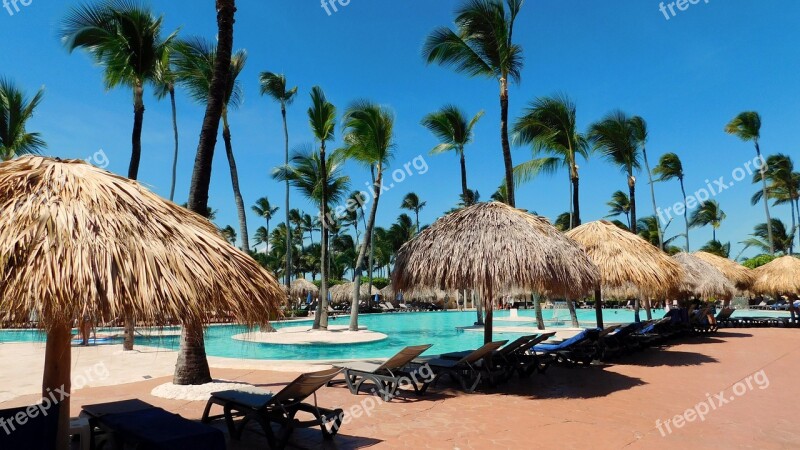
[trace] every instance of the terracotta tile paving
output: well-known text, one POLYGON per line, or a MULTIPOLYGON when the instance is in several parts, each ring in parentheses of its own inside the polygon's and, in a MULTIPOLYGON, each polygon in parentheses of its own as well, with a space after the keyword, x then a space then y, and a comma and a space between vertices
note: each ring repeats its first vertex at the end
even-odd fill
MULTIPOLYGON (((610 366, 569 369, 553 366, 548 372, 468 396, 441 385, 430 395, 420 398, 412 396, 377 405, 370 415, 351 420, 333 442, 324 442, 317 430, 300 430, 290 441, 294 448, 480 449, 579 448, 605 449, 730 448, 777 449, 800 448, 799 398, 800 394, 800 331, 779 329, 726 329, 711 337, 698 338, 660 350, 654 348, 625 358, 610 366), (662 434, 656 426, 656 419, 664 421, 722 392, 735 399, 707 413, 704 421, 696 420, 662 434), (751 379, 752 389, 737 383, 762 370, 765 376, 751 379)), ((162 378, 118 386, 89 388, 76 392, 71 403, 75 415, 83 404, 138 398, 195 420, 200 417, 205 403, 158 399, 150 395, 151 388, 170 380, 162 378)), ((275 390, 293 378, 294 374, 263 371, 213 369, 214 378, 237 379, 275 390)), ((349 408, 368 398, 366 394, 354 397, 344 386, 324 387, 319 394, 320 405, 349 408)), ((242 442, 231 441, 229 449, 266 448, 266 444, 256 432, 245 433, 242 442)), ((22 396, 2 405, 13 406, 36 402, 36 396, 22 396)))

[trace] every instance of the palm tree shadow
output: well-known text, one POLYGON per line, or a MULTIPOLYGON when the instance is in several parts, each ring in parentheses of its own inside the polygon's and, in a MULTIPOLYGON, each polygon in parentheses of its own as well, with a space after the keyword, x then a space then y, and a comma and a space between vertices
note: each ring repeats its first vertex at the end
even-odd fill
POLYGON ((699 353, 676 351, 663 351, 661 352, 650 352, 643 354, 639 354, 634 357, 625 358, 615 362, 615 364, 622 365, 628 365, 648 367, 660 367, 664 366, 675 367, 680 367, 693 366, 720 362, 715 358, 699 353))
POLYGON ((552 367, 544 374, 535 375, 526 379, 514 379, 496 390, 498 394, 525 396, 537 399, 559 399, 563 398, 584 399, 605 397, 615 392, 627 390, 648 384, 641 379, 605 370, 599 367, 579 368, 572 368, 552 367))

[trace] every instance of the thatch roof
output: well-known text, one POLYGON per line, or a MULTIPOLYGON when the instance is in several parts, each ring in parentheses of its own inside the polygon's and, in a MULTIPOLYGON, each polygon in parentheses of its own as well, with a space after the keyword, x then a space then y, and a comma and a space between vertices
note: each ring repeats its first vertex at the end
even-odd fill
POLYGON ((680 288, 680 292, 687 294, 693 294, 705 298, 713 298, 727 300, 733 297, 736 291, 734 284, 730 281, 713 265, 693 255, 686 253, 678 253, 672 257, 683 267, 683 276, 680 288))
POLYGON ((300 278, 291 282, 289 291, 292 297, 301 297, 306 296, 309 292, 313 295, 317 295, 320 289, 313 283, 309 281, 304 278, 300 278))
POLYGON ((445 289, 476 289, 486 293, 490 290, 496 296, 515 287, 541 292, 549 291, 576 298, 589 292, 597 281, 598 271, 577 244, 564 236, 545 219, 496 202, 480 204, 458 210, 438 220, 407 243, 397 252, 392 284, 399 289, 430 286, 445 289))
MULTIPOLYGON (((349 282, 334 286, 329 289, 330 296, 332 301, 335 302, 352 301, 353 295, 354 283, 349 282)), ((377 294, 380 295, 380 292, 374 285, 370 294, 368 283, 362 283, 359 292, 360 292, 359 297, 366 300, 369 297, 373 297, 377 294)))
POLYGON ((666 296, 680 284, 683 269, 673 259, 639 236, 621 229, 610 222, 602 220, 581 225, 565 234, 580 244, 600 271, 600 284, 603 291, 628 290, 634 285, 641 296, 666 296))
POLYGON ((744 291, 749 290, 753 282, 754 274, 752 270, 734 261, 706 252, 699 251, 692 254, 696 257, 713 265, 722 272, 727 279, 734 283, 737 289, 744 291))
POLYGON ((137 319, 158 322, 167 317, 204 319, 210 311, 233 315, 240 323, 266 324, 271 314, 275 317, 283 296, 275 279, 249 256, 230 245, 206 219, 159 197, 137 183, 77 160, 65 161, 40 157, 26 156, 0 164, 0 310, 13 325, 27 322, 33 310, 45 325, 71 323, 87 305, 93 314, 107 320, 121 316, 126 309, 137 319))
POLYGON ((777 294, 796 295, 800 294, 800 259, 790 256, 784 256, 754 270, 754 281, 752 290, 759 293, 766 294, 777 294))
MULTIPOLYGON (((419 287, 409 290, 402 291, 404 301, 417 300, 441 300, 447 298, 454 298, 457 296, 457 292, 453 291, 449 292, 444 290, 425 287, 419 287)), ((391 283, 379 291, 382 296, 388 300, 395 300, 397 297, 397 293, 394 289, 391 283)))

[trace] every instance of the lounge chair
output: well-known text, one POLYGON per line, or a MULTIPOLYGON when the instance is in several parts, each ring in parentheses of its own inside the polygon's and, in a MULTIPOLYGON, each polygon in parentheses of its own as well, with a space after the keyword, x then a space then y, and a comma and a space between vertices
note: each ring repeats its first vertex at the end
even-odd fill
POLYGON ((328 409, 317 406, 316 391, 338 375, 342 369, 335 368, 301 375, 276 394, 266 393, 254 393, 232 390, 212 393, 204 411, 202 419, 203 424, 224 416, 231 438, 239 440, 244 428, 250 420, 256 420, 264 431, 270 448, 284 448, 295 428, 319 426, 325 439, 331 439, 338 433, 343 417, 343 409, 328 409), (301 411, 314 415, 313 420, 301 421, 295 418, 296 414, 301 411), (209 416, 210 409, 215 404, 223 407, 223 415, 209 416), (314 404, 303 403, 307 398, 314 395, 314 404), (244 417, 236 427, 233 417, 244 417), (272 428, 272 422, 280 426, 276 434, 272 428))
POLYGON ((59 411, 59 404, 56 403, 40 411, 40 404, 29 407, 22 407, 0 410, 0 419, 5 431, 0 432, 0 449, 51 449, 56 448, 59 411), (22 424, 18 423, 16 417, 20 412, 27 420, 22 424), (34 408, 38 412, 35 416, 27 413, 28 408, 34 408))
POLYGON ((572 366, 578 363, 588 364, 596 358, 598 351, 596 344, 602 332, 619 328, 620 327, 610 327, 604 330, 592 329, 584 330, 571 338, 559 343, 551 344, 538 344, 531 349, 539 355, 550 355, 557 362, 572 366))
MULTIPOLYGON (((493 352, 492 355, 494 365, 506 368, 508 378, 516 371, 521 376, 529 376, 535 372, 543 373, 549 365, 550 361, 548 358, 543 358, 529 351, 531 348, 555 336, 555 332, 536 335, 531 335, 523 336, 512 342, 493 352)), ((441 355, 440 358, 457 360, 467 356, 475 350, 455 352, 441 355)))
POLYGON ((394 312, 398 310, 389 302, 384 302, 385 308, 386 306, 387 311, 392 312, 394 312))
MULTIPOLYGON (((397 394, 401 382, 408 382, 413 387, 416 394, 420 395, 424 394, 431 380, 417 380, 417 374, 405 369, 411 362, 431 347, 431 345, 422 345, 418 346, 408 346, 381 364, 366 362, 353 362, 333 365, 341 370, 345 381, 351 393, 358 395, 364 382, 370 382, 376 387, 377 391, 386 402, 391 401, 397 394)), ((332 381, 329 385, 336 383, 332 381)))
POLYGON ((490 383, 494 383, 498 378, 504 376, 504 370, 487 363, 491 358, 492 353, 507 343, 507 340, 488 343, 459 360, 442 358, 420 359, 414 360, 415 365, 428 365, 435 375, 433 383, 435 383, 444 376, 448 376, 458 382, 464 391, 470 393, 474 391, 484 377, 488 378, 490 383))

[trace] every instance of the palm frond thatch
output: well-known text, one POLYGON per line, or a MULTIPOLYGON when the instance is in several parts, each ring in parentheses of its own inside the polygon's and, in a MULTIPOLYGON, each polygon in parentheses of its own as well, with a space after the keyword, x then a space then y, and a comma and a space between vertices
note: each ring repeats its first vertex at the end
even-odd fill
POLYGON ((227 243, 210 222, 184 208, 160 198, 137 183, 77 160, 64 161, 30 155, 0 164, 0 308, 5 314, 4 321, 13 325, 27 322, 32 312, 38 313, 44 327, 72 322, 87 306, 93 315, 109 321, 126 311, 139 320, 160 323, 166 317, 203 319, 211 312, 225 313, 248 325, 265 324, 278 314, 278 305, 283 296, 273 276, 247 255, 227 243))
POLYGON ((580 244, 600 271, 600 287, 605 292, 630 291, 632 286, 638 290, 639 296, 646 297, 665 296, 674 290, 681 282, 682 270, 678 263, 654 246, 637 235, 621 229, 610 222, 602 220, 588 223, 569 231, 566 235, 580 244))
POLYGON ((672 257, 683 267, 683 277, 680 288, 680 292, 699 296, 707 299, 710 298, 728 300, 733 297, 736 291, 734 284, 725 277, 722 272, 713 265, 691 254, 685 253, 679 253, 672 257))
POLYGON ((753 282, 754 274, 752 270, 727 258, 701 251, 693 253, 694 256, 715 266, 729 280, 734 283, 737 289, 744 291, 749 290, 753 282))
POLYGON ((393 285, 398 289, 407 289, 420 286, 447 289, 462 289, 471 288, 496 295, 517 287, 539 292, 552 292, 576 298, 590 291, 598 279, 598 271, 577 244, 564 236, 544 218, 535 216, 501 203, 492 202, 479 204, 458 210, 440 219, 403 246, 397 253, 395 269, 392 276, 393 285))
MULTIPOLYGON (((329 291, 332 302, 339 302, 352 301, 354 287, 352 282, 349 282, 331 287, 329 291)), ((365 283, 360 286, 359 295, 362 298, 366 299, 372 297, 377 294, 380 295, 380 291, 376 287, 372 286, 372 291, 370 292, 368 284, 365 283)))
POLYGON ((304 278, 299 278, 291 282, 289 291, 292 297, 301 297, 306 296, 309 292, 313 295, 318 295, 319 289, 316 285, 309 281, 304 278))
POLYGON ((792 256, 784 256, 773 261, 754 270, 754 280, 752 290, 759 293, 770 294, 779 294, 796 295, 800 294, 800 259, 792 256))

